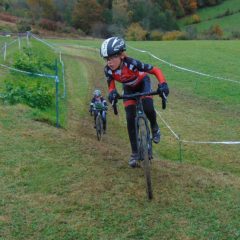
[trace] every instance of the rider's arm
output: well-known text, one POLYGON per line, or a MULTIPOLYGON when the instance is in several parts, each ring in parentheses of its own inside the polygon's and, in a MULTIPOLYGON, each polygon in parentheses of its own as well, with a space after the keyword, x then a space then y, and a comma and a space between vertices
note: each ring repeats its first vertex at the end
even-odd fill
POLYGON ((89 112, 92 112, 94 108, 94 103, 92 98, 91 104, 90 102, 89 112))
POLYGON ((159 82, 161 84, 165 82, 166 82, 165 78, 162 72, 159 68, 155 67, 152 68, 152 69, 148 71, 148 73, 153 74, 155 75, 159 82))
POLYGON ((108 87, 108 91, 109 93, 116 89, 115 81, 112 75, 112 71, 109 69, 111 68, 105 67, 104 71, 105 73, 105 75, 107 79, 108 87))
POLYGON ((128 58, 136 68, 140 71, 155 75, 156 78, 158 79, 159 83, 163 83, 166 82, 165 78, 162 72, 159 68, 155 67, 150 64, 146 64, 138 60, 134 59, 128 58))

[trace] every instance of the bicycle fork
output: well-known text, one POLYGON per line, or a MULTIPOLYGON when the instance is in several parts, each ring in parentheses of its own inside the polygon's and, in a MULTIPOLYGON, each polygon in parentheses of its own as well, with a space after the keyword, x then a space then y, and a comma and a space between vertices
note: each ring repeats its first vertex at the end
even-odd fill
POLYGON ((150 130, 148 124, 147 119, 144 113, 139 111, 138 112, 138 116, 136 118, 135 123, 136 135, 138 150, 139 155, 139 159, 141 162, 144 158, 144 153, 140 151, 145 148, 142 147, 142 144, 147 144, 148 153, 148 157, 150 161, 153 158, 152 153, 152 141, 150 135, 150 130), (144 123, 144 126, 146 130, 146 139, 147 139, 146 143, 141 142, 142 140, 143 139, 139 136, 140 122, 141 121, 145 122, 144 123))

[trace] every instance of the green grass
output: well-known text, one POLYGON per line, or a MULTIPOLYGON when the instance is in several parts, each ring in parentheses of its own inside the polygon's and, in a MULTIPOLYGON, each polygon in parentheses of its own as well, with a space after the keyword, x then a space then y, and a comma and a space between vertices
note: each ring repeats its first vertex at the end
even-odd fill
MULTIPOLYGON (((201 21, 200 23, 191 25, 191 26, 196 27, 198 33, 202 32, 209 29, 211 27, 215 25, 219 25, 220 26, 224 33, 224 37, 228 37, 231 36, 233 31, 239 31, 240 12, 240 4, 239 0, 229 0, 225 1, 219 5, 202 9, 200 9, 195 13, 200 16, 201 21), (233 15, 226 16, 219 18, 217 17, 224 14, 227 10, 228 10, 234 13, 233 15)), ((192 16, 188 16, 179 20, 178 22, 181 28, 181 29, 185 30, 185 25, 189 26, 187 23, 191 17, 192 16)))
MULTIPOLYGON (((175 133, 181 136, 181 139, 191 141, 239 141, 240 137, 239 133, 240 83, 231 82, 202 76, 177 69, 161 62, 157 60, 145 53, 141 53, 128 47, 128 55, 160 67, 163 71, 170 86, 171 92, 168 103, 168 107, 166 111, 160 110, 160 101, 155 100, 156 108, 171 127, 175 133)), ((240 47, 239 41, 172 41, 170 42, 127 42, 128 45, 149 51, 158 57, 178 66, 212 75, 212 76, 221 77, 240 82, 239 73, 239 62, 238 55, 240 47)), ((239 145, 232 146, 196 145, 189 143, 183 145, 183 160, 195 164, 224 171, 230 171, 238 175, 240 174, 238 161, 239 149, 239 145), (229 165, 229 160, 234 163, 229 165)), ((162 148, 155 149, 155 154, 168 159, 179 160, 179 144, 171 133, 159 119, 162 127, 163 140, 162 141, 162 148)), ((73 41, 75 48, 70 50, 75 54, 83 54, 85 57, 88 52, 88 58, 94 56, 94 51, 80 50, 80 52, 76 51, 79 47, 76 41, 73 41)), ((99 47, 101 43, 100 41, 80 41, 79 44, 83 46, 90 46, 99 47)), ((156 85, 156 81, 153 76, 154 87, 156 85)), ((124 116, 121 121, 125 125, 124 116)), ((121 92, 121 85, 117 87, 121 92)), ((120 113, 124 115, 124 110, 120 113)))
MULTIPOLYGON (((179 146, 162 122, 161 125, 163 136, 161 144, 154 146, 154 160, 152 170, 154 197, 152 202, 147 201, 142 169, 128 169, 129 145, 126 131, 125 112, 119 102, 120 114, 116 118, 110 108, 108 114, 108 131, 101 142, 97 142, 92 117, 87 113, 93 89, 100 88, 106 96, 107 86, 103 72, 103 62, 99 57, 98 52, 81 49, 79 45, 99 47, 101 41, 71 42, 71 47, 62 47, 67 83, 67 103, 66 112, 68 121, 65 129, 57 129, 47 124, 34 121, 29 117, 31 109, 23 105, 11 106, 0 105, 0 150, 1 154, 0 167, 0 239, 8 240, 13 239, 135 239, 192 239, 196 240, 215 239, 239 239, 240 194, 239 181, 240 172, 239 155, 239 146, 183 145, 183 163, 178 163, 179 146)), ((188 74, 162 64, 144 54, 129 50, 128 54, 141 60, 161 67, 167 78, 171 90, 167 109, 163 112, 160 108, 160 100, 155 100, 156 107, 176 132, 181 134, 182 138, 194 140, 234 138, 239 141, 239 85, 188 74)), ((239 80, 239 60, 237 56, 238 42, 224 42, 198 41, 192 42, 128 42, 129 45, 145 49, 173 63, 215 75, 221 72, 221 76, 239 80)), ((70 44, 66 40, 61 43, 70 44)))

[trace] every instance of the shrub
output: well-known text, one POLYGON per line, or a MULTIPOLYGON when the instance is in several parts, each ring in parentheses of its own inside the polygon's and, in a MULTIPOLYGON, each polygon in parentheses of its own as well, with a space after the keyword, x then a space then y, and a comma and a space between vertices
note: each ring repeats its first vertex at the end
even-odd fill
POLYGON ((13 65, 15 68, 29 72, 35 73, 39 73, 41 72, 46 68, 49 70, 54 70, 55 66, 55 63, 49 58, 45 58, 43 54, 42 56, 41 53, 37 54, 33 52, 32 48, 28 48, 24 47, 22 52, 16 54, 13 65))
POLYGON ((157 30, 154 30, 150 32, 150 39, 153 40, 157 40, 155 41, 159 40, 162 40, 163 33, 157 30))
POLYGON ((192 24, 196 24, 201 22, 200 16, 196 14, 192 15, 191 19, 192 17, 192 24))
POLYGON ((16 68, 24 71, 36 73, 39 72, 39 66, 37 60, 27 55, 27 54, 20 53, 18 54, 17 54, 15 59, 14 62, 13 66, 16 68))
POLYGON ((128 28, 125 34, 125 38, 128 40, 135 40, 133 41, 140 40, 146 40, 147 31, 143 29, 139 23, 132 23, 128 28))
POLYGON ((186 39, 186 33, 179 31, 170 31, 172 32, 167 32, 163 35, 162 40, 175 40, 186 39))
POLYGON ((110 35, 111 37, 111 35, 114 36, 114 35, 117 36, 123 36, 124 34, 124 27, 122 25, 118 24, 112 24, 108 25, 108 26, 107 30, 109 34, 109 35, 104 36, 107 37, 110 35))
POLYGON ((19 79, 17 80, 9 80, 5 82, 5 90, 2 96, 3 101, 10 104, 24 103, 33 108, 45 109, 51 106, 53 102, 54 96, 54 91, 52 91, 46 86, 42 83, 38 82, 35 82, 29 83, 28 79, 23 80, 19 79))
POLYGON ((51 31, 56 31, 58 27, 56 22, 46 19, 41 19, 39 23, 39 26, 44 29, 51 31))
POLYGON ((17 22, 17 26, 18 32, 24 32, 31 31, 31 23, 27 20, 21 20, 17 22))
POLYGON ((232 31, 232 38, 235 39, 240 39, 240 31, 232 31))
POLYGON ((223 31, 219 25, 214 25, 210 27, 207 31, 203 32, 203 33, 205 36, 206 37, 209 39, 221 39, 223 35, 223 31))
POLYGON ((197 39, 198 35, 197 28, 195 26, 191 25, 191 26, 186 27, 186 38, 192 40, 193 39, 197 39))

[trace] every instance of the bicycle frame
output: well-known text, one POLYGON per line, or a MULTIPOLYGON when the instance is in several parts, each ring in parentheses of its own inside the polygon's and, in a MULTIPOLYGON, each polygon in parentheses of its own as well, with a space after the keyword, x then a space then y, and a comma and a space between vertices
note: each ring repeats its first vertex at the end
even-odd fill
MULTIPOLYGON (((135 129, 136 127, 136 137, 138 150, 138 154, 139 160, 142 164, 144 170, 144 174, 146 179, 146 190, 148 198, 148 199, 152 199, 153 197, 151 179, 151 175, 150 164, 152 157, 152 141, 150 137, 150 131, 147 118, 144 112, 142 101, 142 97, 145 96, 155 95, 159 95, 159 93, 157 92, 146 92, 144 93, 138 93, 127 95, 118 96, 118 99, 133 99, 137 101, 136 106, 135 129)), ((162 107, 165 108, 166 106, 166 98, 164 95, 162 98, 162 107)), ((118 113, 117 109, 116 104, 113 104, 114 109, 114 113, 116 114, 118 113)))
POLYGON ((96 116, 96 129, 97 139, 100 141, 102 137, 103 129, 103 123, 101 111, 99 111, 95 110, 97 111, 97 115, 95 112, 96 116))
MULTIPOLYGON (((153 157, 152 156, 152 143, 150 135, 150 130, 148 125, 148 121, 143 109, 142 98, 138 97, 139 98, 136 98, 137 103, 136 106, 136 115, 135 119, 136 137, 136 138, 138 142, 139 123, 140 119, 143 119, 145 126, 147 134, 148 153, 148 157, 150 161, 153 157)), ((142 161, 143 161, 144 157, 141 152, 140 149, 138 149, 139 156, 139 160, 142 161)), ((139 144, 138 143, 138 148, 139 148, 139 144)))

